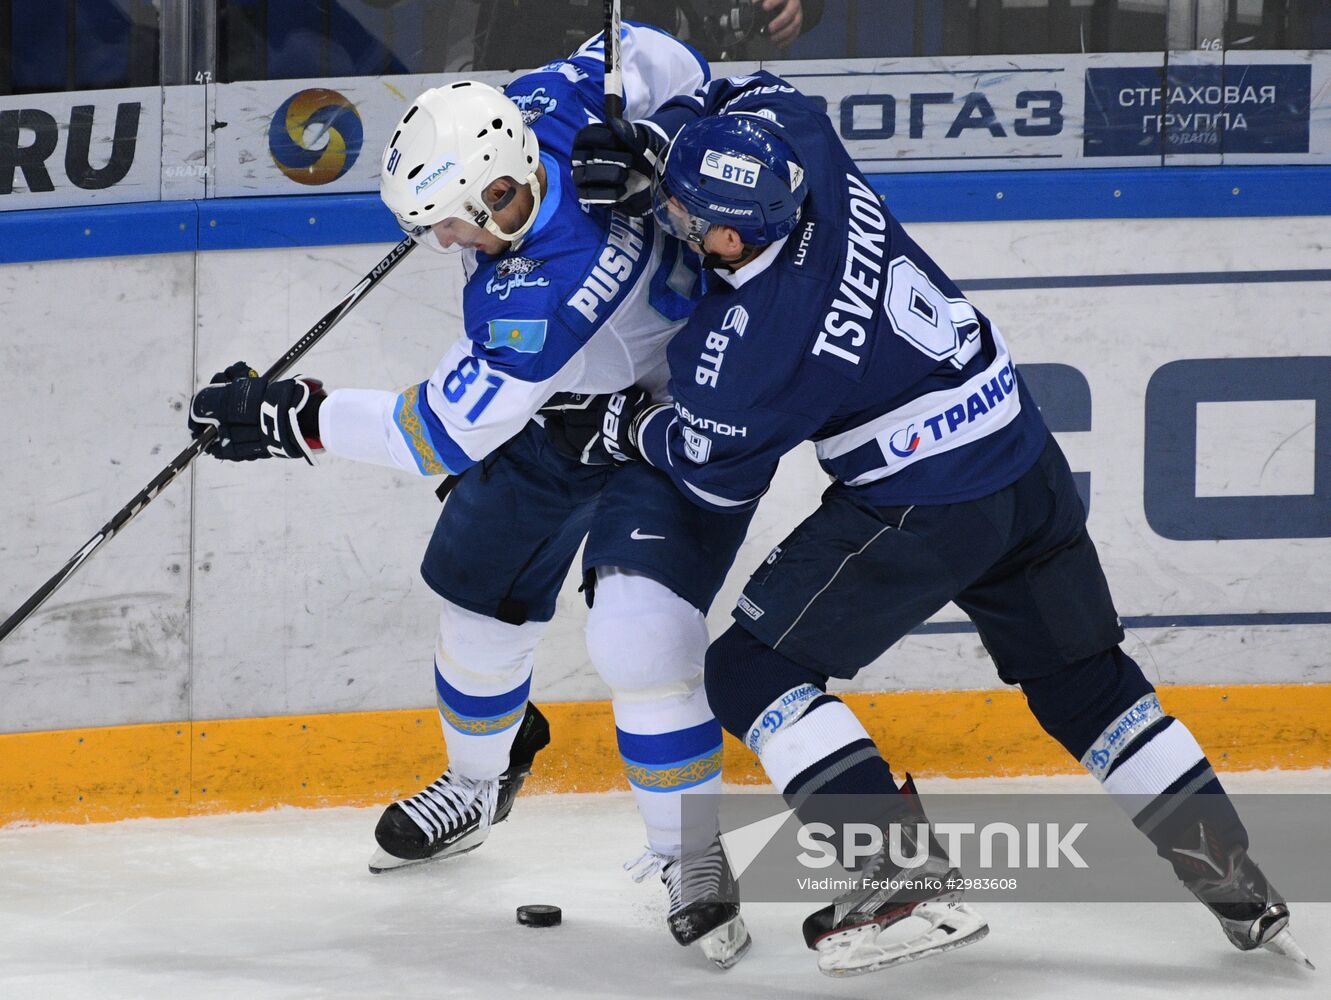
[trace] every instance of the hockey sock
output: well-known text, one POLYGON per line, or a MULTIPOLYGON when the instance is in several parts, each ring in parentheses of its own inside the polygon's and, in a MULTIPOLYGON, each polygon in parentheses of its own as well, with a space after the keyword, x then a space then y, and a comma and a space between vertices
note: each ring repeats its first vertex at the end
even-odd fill
POLYGON ((444 678, 436 661, 437 704, 443 724, 450 769, 472 779, 497 778, 509 765, 510 751, 527 706, 531 675, 529 669, 515 687, 509 687, 511 679, 492 685, 470 684, 471 691, 465 692, 444 678), (490 693, 483 688, 502 687, 509 689, 490 693))
POLYGON ((435 658, 435 687, 447 750, 449 769, 472 780, 496 778, 509 767, 510 751, 526 709, 531 680, 533 650, 548 624, 540 622, 511 625, 445 602, 435 658))
POLYGON ((1187 851, 1199 848, 1200 825, 1226 849, 1247 846, 1247 832, 1198 742, 1183 723, 1165 713, 1154 690, 1134 661, 1117 648, 1071 667, 1061 674, 1022 683, 1030 704, 1038 719, 1102 784, 1183 878, 1195 876, 1195 866, 1187 851))
POLYGON ((662 583, 643 573, 602 566, 597 568, 594 599, 587 623, 587 648, 595 668, 612 690, 618 745, 636 803, 645 826, 649 848, 659 853, 678 857, 684 844, 709 844, 716 835, 718 803, 714 795, 720 791, 722 730, 707 703, 702 674, 708 639, 703 613, 662 583))
POLYGON ((684 844, 708 843, 717 830, 717 802, 713 799, 696 799, 686 804, 687 796, 713 796, 721 792, 722 730, 707 706, 701 686, 688 696, 645 703, 616 699, 614 703, 617 742, 634 798, 646 829, 649 848, 660 853, 678 857, 684 844))
POLYGON ((804 824, 820 824, 832 831, 831 842, 843 867, 856 867, 845 856, 846 848, 854 846, 849 826, 870 826, 883 831, 901 812, 904 805, 889 766, 862 725, 845 703, 826 693, 794 690, 779 699, 786 706, 814 694, 794 717, 769 732, 764 726, 774 708, 757 719, 745 742, 756 745, 765 771, 804 824))
POLYGON ((1227 850, 1247 846, 1247 832, 1198 742, 1183 723, 1165 713, 1154 691, 1113 718, 1105 730, 1081 758, 1081 762, 1131 815, 1134 823, 1154 844, 1159 855, 1172 863, 1181 878, 1196 876, 1195 862, 1179 849, 1196 851, 1201 848, 1199 824, 1204 824, 1209 835, 1227 850))
POLYGON ((897 814, 901 804, 891 771, 864 727, 845 704, 823 690, 826 680, 759 642, 735 625, 709 648, 707 663, 708 696, 724 725, 758 756, 771 782, 780 789, 803 823, 824 823, 836 832, 832 838, 839 855, 846 844, 844 830, 847 823, 868 823, 883 829, 897 814), (742 728, 732 726, 738 718, 745 718, 742 728))

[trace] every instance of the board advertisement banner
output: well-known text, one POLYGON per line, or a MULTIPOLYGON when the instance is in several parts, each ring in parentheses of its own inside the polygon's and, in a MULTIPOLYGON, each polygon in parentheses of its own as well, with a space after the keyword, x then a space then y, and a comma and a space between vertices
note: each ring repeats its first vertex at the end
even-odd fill
MULTIPOLYGON (((866 173, 1123 167, 1331 163, 1331 52, 1175 52, 770 62, 760 67, 781 75, 824 106, 845 143, 866 173)), ((163 199, 366 192, 378 189, 379 156, 395 124, 422 90, 464 78, 462 73, 253 82, 0 98, 0 210, 163 199)), ((759 63, 714 65, 716 76, 751 74, 759 63)), ((466 75, 500 87, 513 74, 492 72, 466 75)))
POLYGON ((76 205, 160 200, 162 185, 162 89, 146 88, 0 97, 0 210, 63 207, 76 205))

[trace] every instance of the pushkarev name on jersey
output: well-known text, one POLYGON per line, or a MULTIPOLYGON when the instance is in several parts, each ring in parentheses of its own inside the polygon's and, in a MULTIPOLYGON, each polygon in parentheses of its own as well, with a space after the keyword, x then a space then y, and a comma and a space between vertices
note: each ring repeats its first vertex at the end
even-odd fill
POLYGON ((593 323, 599 322, 598 310, 601 305, 613 302, 619 294, 622 282, 630 276, 643 251, 644 243, 644 224, 641 219, 625 217, 616 213, 612 217, 606 246, 581 286, 566 303, 589 321, 593 323))

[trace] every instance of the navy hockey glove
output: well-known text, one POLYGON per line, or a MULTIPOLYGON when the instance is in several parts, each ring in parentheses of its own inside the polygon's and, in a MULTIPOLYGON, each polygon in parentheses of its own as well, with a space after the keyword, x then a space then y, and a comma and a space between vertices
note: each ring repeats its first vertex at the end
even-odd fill
POLYGON ((206 450, 213 457, 228 461, 249 461, 269 457, 302 458, 312 465, 314 452, 323 448, 318 438, 317 411, 325 396, 321 381, 301 377, 271 382, 261 377, 244 362, 237 362, 214 376, 210 384, 195 394, 191 406, 188 429, 196 440, 210 426, 217 426, 218 435, 206 450))
POLYGON ((547 436, 556 451, 585 465, 597 466, 623 463, 642 459, 635 434, 644 416, 667 404, 653 404, 648 394, 636 385, 616 393, 595 395, 575 393, 557 393, 538 412, 544 417, 547 436))
POLYGON ((614 205, 630 216, 645 216, 652 210, 650 189, 659 156, 669 143, 660 133, 647 125, 613 117, 608 122, 586 125, 575 135, 571 154, 572 176, 582 203, 614 205))

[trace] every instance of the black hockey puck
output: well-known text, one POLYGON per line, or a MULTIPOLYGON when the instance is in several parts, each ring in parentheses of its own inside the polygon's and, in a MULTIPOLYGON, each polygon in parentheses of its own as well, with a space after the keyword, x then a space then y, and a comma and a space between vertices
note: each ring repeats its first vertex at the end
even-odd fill
POLYGON ((547 927, 558 926, 562 921, 562 911, 558 906, 542 904, 530 904, 517 907, 517 922, 522 925, 534 927, 547 927))

